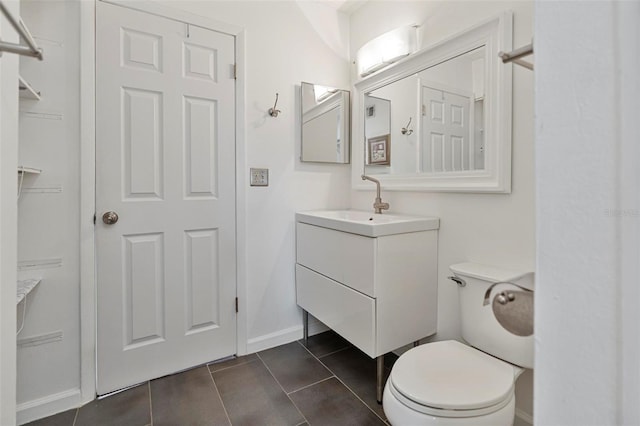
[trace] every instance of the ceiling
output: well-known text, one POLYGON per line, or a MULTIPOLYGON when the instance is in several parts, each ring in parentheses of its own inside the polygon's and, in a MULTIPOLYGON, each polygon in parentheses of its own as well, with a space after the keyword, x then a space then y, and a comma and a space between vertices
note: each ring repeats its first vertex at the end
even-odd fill
POLYGON ((368 2, 370 0, 323 0, 322 3, 332 7, 339 11, 349 15, 351 14, 368 2))

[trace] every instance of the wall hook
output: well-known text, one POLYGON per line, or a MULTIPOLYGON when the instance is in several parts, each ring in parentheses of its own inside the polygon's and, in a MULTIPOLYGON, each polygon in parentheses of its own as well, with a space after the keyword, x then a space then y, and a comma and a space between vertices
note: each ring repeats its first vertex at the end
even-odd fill
POLYGON ((277 117, 278 115, 281 111, 277 109, 276 108, 278 100, 279 95, 280 94, 276 93, 276 97, 275 102, 273 107, 268 110, 269 115, 270 115, 273 117, 277 117))
POLYGON ((410 126, 412 119, 412 117, 411 116, 407 125, 401 129, 401 133, 404 135, 411 135, 413 132, 413 130, 408 128, 410 126))

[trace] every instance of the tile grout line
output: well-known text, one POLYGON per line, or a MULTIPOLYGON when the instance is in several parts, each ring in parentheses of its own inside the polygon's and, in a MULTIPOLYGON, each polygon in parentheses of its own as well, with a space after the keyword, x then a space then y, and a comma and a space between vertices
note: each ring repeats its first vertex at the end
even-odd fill
MULTIPOLYGON (((350 387, 338 376, 334 374, 338 381, 344 385, 362 404, 373 413, 376 417, 380 419, 383 423, 388 424, 388 422, 384 419, 374 410, 350 387)), ((325 365, 326 368, 333 373, 329 368, 325 365)))
MULTIPOLYGON (((387 424, 389 423, 381 417, 363 400, 334 372, 325 364, 321 360, 320 358, 316 357, 302 343, 298 342, 305 349, 329 371, 333 374, 336 379, 346 387, 358 400, 378 418, 384 423, 387 424)), ((338 352, 340 351, 335 351, 338 352)))
MULTIPOLYGON (((308 349, 300 340, 296 340, 296 343, 303 347, 306 351, 310 353, 312 357, 313 357, 319 361, 321 357, 316 356, 316 355, 308 349)), ((336 354, 339 352, 341 352, 351 348, 353 346, 347 346, 345 347, 321 356, 323 357, 331 355, 336 354)))
MULTIPOLYGON (((384 419, 377 413, 348 386, 343 380, 325 364, 321 360, 321 359, 317 357, 303 344, 299 341, 296 341, 306 350, 319 362, 329 371, 330 371, 337 380, 341 383, 360 401, 377 417, 385 424, 390 424, 384 419)), ((349 349, 349 347, 338 351, 333 352, 335 353, 339 352, 343 350, 349 349)), ((324 356, 328 356, 328 354, 324 356)))
POLYGON ((300 409, 290 397, 289 395, 275 376, 271 370, 260 356, 259 353, 255 352, 257 357, 262 363, 269 373, 274 379, 283 392, 293 405, 300 414, 306 423, 310 425, 309 421, 300 409))
POLYGON ((214 370, 216 371, 212 371, 211 370, 209 367, 209 365, 215 365, 214 363, 206 365, 208 370, 212 374, 215 372, 217 372, 222 371, 241 366, 246 365, 252 362, 256 362, 257 360, 258 359, 253 359, 242 363, 226 367, 218 369, 214 370))
POLYGON ((76 409, 76 411, 72 424, 72 426, 76 426, 74 425, 76 424, 79 413, 80 407, 76 409))
POLYGON ((153 417, 152 406, 153 406, 152 399, 150 383, 150 381, 148 381, 148 385, 149 401, 149 405, 150 421, 151 421, 150 425, 153 426, 154 421, 153 417))
POLYGON ((320 356, 316 356, 316 358, 319 360, 321 358, 333 355, 335 354, 351 348, 351 346, 347 346, 347 347, 342 348, 326 354, 324 354, 320 356))
MULTIPOLYGON (((217 394, 222 406, 224 412, 229 422, 229 425, 232 425, 232 423, 228 412, 225 405, 218 388, 213 377, 213 372, 211 372, 207 365, 207 370, 209 371, 209 375, 213 384, 215 392, 217 394)), ((223 371, 221 370, 216 370, 219 371, 223 371)), ((240 364, 243 365, 245 364, 240 364)), ((231 368, 233 367, 228 367, 231 368)))
POLYGON ((286 391, 284 392, 288 395, 298 392, 318 384, 324 382, 328 380, 336 377, 336 376, 332 374, 332 375, 326 378, 322 379, 318 381, 304 386, 300 388, 287 393, 286 391))

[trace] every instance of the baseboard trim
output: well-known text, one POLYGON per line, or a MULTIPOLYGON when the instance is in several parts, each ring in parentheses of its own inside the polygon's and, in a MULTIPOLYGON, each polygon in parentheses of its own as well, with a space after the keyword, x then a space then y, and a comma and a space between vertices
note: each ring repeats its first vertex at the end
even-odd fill
POLYGON ((17 424, 20 425, 52 415, 71 409, 79 407, 82 403, 81 398, 81 393, 80 389, 76 388, 26 402, 17 405, 17 424))
POLYGON ((302 336, 302 326, 296 326, 288 328, 247 340, 247 353, 253 353, 268 349, 300 339, 302 336))
MULTIPOLYGON (((299 325, 250 339, 247 342, 247 354, 253 353, 268 349, 302 339, 303 335, 303 327, 299 325)), ((309 335, 311 336, 329 330, 329 328, 317 319, 310 317, 309 320, 309 335)))
POLYGON ((529 425, 533 425, 534 421, 533 416, 526 412, 522 410, 516 408, 515 413, 515 417, 519 419, 521 423, 525 423, 529 425))

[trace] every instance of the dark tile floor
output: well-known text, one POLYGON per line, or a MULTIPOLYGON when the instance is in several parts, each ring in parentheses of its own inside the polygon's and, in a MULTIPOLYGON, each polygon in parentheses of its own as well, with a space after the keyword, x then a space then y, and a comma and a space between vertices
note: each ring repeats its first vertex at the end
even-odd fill
MULTIPOLYGON (((29 426, 116 426, 260 425, 290 426, 307 425, 386 425, 386 420, 382 408, 375 400, 375 361, 351 345, 335 333, 329 331, 309 338, 307 348, 300 341, 230 360, 198 367, 181 373, 153 380, 109 397, 91 402, 85 406, 30 423, 29 426)), ((387 355, 387 374, 396 357, 387 355)))

